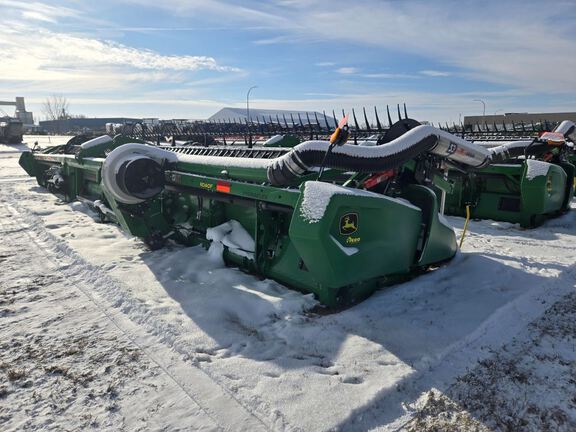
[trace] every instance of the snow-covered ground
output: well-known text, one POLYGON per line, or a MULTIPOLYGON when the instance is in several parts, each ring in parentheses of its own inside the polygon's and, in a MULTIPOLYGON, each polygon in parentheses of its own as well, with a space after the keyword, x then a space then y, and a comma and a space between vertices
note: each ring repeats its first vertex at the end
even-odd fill
MULTIPOLYGON (((450 264, 406 283, 382 290, 359 305, 335 314, 316 314, 314 298, 224 266, 202 249, 173 245, 153 253, 111 224, 100 224, 82 203, 64 203, 41 188, 17 166, 18 148, 1 146, 0 159, 0 430, 83 429, 248 430, 420 430, 424 429, 507 428, 498 418, 526 418, 523 429, 574 430, 576 407, 574 308, 558 314, 574 303, 576 220, 574 212, 554 220, 535 230, 523 230, 512 224, 473 220, 462 251, 450 264), (491 413, 489 402, 503 411, 491 413), (522 370, 522 379, 514 379, 517 368, 522 370)), ((447 218, 460 234, 463 219, 447 218)))

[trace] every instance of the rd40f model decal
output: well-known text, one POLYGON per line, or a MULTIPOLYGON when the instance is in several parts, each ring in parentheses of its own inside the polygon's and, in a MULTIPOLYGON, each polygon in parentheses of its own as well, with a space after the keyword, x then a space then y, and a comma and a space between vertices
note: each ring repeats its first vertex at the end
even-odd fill
POLYGON ((340 218, 340 235, 349 235, 355 233, 358 229, 358 213, 347 213, 340 218))

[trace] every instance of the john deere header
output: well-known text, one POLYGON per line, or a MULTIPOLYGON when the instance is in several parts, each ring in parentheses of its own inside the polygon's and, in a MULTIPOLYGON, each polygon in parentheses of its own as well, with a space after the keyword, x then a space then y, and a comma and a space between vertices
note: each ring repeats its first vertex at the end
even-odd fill
POLYGON ((86 142, 74 140, 63 146, 21 154, 20 164, 38 183, 68 200, 82 200, 97 211, 102 220, 112 220, 155 250, 169 240, 189 245, 202 245, 222 254, 227 263, 278 281, 301 291, 314 293, 326 306, 338 306, 359 301, 381 286, 411 277, 451 259, 457 251, 455 233, 439 213, 441 201, 436 194, 453 193, 453 188, 445 173, 448 165, 464 172, 476 172, 503 160, 501 155, 442 130, 404 118, 387 130, 374 146, 349 145, 346 121, 341 122, 329 141, 305 141, 293 147, 176 146, 150 145, 144 141, 120 135, 112 139, 106 135, 86 142))

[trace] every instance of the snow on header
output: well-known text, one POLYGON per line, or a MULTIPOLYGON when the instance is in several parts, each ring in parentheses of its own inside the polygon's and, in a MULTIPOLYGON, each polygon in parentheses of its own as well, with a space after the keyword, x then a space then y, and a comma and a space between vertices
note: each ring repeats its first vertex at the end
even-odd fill
POLYGON ((358 189, 353 189, 328 183, 315 181, 309 181, 305 183, 303 194, 303 198, 300 210, 302 218, 310 223, 317 223, 322 219, 331 199, 335 195, 358 195, 387 200, 396 202, 414 209, 420 211, 418 207, 411 205, 408 201, 391 198, 380 194, 358 189))
POLYGON ((98 137, 87 141, 80 145, 81 149, 86 150, 88 149, 104 143, 112 142, 113 141, 111 137, 107 135, 103 135, 98 137))
POLYGON ((329 203, 332 196, 337 194, 344 195, 352 195, 352 190, 339 186, 321 182, 313 181, 309 181, 305 183, 303 194, 303 198, 300 210, 302 218, 310 223, 316 223, 321 220, 329 203))
POLYGON ((254 260, 255 241, 239 222, 234 219, 217 226, 207 229, 206 234, 206 239, 212 241, 209 253, 212 257, 221 256, 225 245, 232 253, 254 260))
POLYGON ((474 141, 474 144, 483 146, 488 147, 491 143, 492 147, 488 149, 492 154, 497 153, 501 153, 512 149, 519 148, 527 147, 534 142, 531 140, 524 140, 522 141, 511 141, 492 143, 488 141, 474 141))
POLYGON ((266 169, 275 159, 249 158, 228 157, 214 156, 206 156, 182 154, 178 153, 176 154, 178 162, 215 166, 238 168, 266 169))
POLYGON ((528 180, 532 180, 537 177, 542 176, 546 176, 548 173, 551 164, 541 161, 529 159, 526 161, 527 165, 526 177, 528 180))

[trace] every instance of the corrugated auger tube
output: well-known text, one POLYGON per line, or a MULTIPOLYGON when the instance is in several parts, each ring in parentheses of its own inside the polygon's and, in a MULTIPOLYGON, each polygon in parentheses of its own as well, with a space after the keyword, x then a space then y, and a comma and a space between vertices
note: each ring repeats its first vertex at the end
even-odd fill
MULTIPOLYGON (((326 157, 325 167, 330 168, 358 172, 378 172, 398 167, 422 153, 429 152, 465 165, 475 168, 481 168, 491 163, 491 155, 490 151, 447 132, 428 125, 419 125, 390 142, 377 146, 365 146, 345 145, 333 148, 332 152, 326 157)), ((328 141, 307 141, 296 146, 288 153, 274 160, 267 170, 268 181, 273 185, 280 186, 286 186, 294 183, 299 177, 312 172, 321 165, 329 145, 328 141)))
POLYGON ((517 158, 517 157, 525 155, 526 152, 529 147, 534 151, 538 150, 543 146, 547 146, 547 143, 539 143, 532 140, 525 140, 519 141, 509 142, 505 144, 495 147, 488 149, 491 153, 492 161, 496 163, 503 162, 509 159, 517 158))
MULTIPOLYGON (((492 154, 493 162, 502 162, 508 159, 514 158, 528 154, 536 154, 540 151, 545 150, 548 146, 547 142, 535 140, 524 140, 511 142, 495 147, 489 149, 492 154)), ((573 142, 576 142, 576 126, 574 122, 567 120, 560 123, 552 132, 560 133, 567 139, 573 142)))

